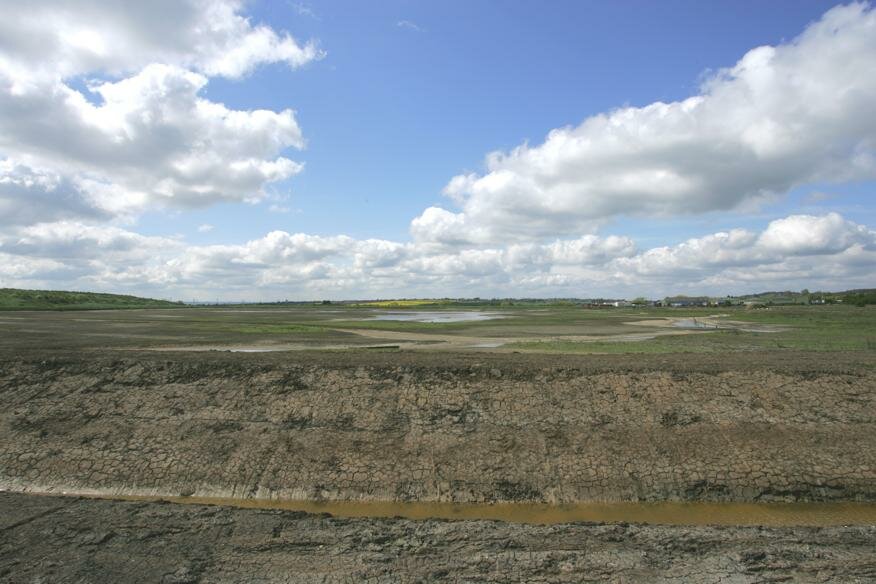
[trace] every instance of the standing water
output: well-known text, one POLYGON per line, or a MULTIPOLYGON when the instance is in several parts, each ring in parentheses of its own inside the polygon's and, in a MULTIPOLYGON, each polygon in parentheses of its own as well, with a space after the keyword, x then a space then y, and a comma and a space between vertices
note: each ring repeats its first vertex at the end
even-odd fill
POLYGON ((212 504, 245 508, 278 509, 330 514, 340 517, 364 517, 381 518, 494 520, 532 524, 551 524, 580 521, 611 523, 621 522, 670 525, 795 526, 876 525, 876 504, 863 502, 835 502, 791 503, 773 502, 751 503, 727 502, 618 502, 611 503, 587 502, 561 504, 533 503, 479 503, 307 500, 249 499, 244 498, 114 495, 97 495, 97 498, 147 501, 162 500, 187 504, 212 504))
POLYGON ((402 321, 426 323, 444 323, 478 321, 506 318, 506 316, 499 313, 476 311, 387 311, 374 316, 369 320, 396 321, 402 321))

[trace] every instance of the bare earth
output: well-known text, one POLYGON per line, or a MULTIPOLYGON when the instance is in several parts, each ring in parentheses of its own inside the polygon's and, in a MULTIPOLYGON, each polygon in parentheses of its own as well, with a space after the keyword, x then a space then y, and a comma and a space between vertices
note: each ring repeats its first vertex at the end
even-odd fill
POLYGON ((55 491, 318 500, 501 502, 660 501, 876 501, 876 353, 756 352, 708 355, 583 356, 500 353, 375 352, 215 353, 86 350, 45 350, 0 350, 0 490, 0 520, 0 582, 388 582, 579 581, 659 582, 876 582, 876 529, 873 525, 818 527, 733 527, 569 523, 533 526, 514 522, 336 518, 286 511, 148 502, 105 501, 33 494, 55 491))
POLYGON ((135 358, 36 358, 0 363, 0 436, 0 487, 17 490, 67 490, 247 497, 459 501, 716 500, 876 500, 876 371, 826 355, 797 355, 798 359, 761 363, 744 357, 701 359, 693 370, 681 357, 638 358, 639 367, 621 366, 628 357, 544 359, 514 355, 460 355, 450 358, 416 354, 239 354, 158 356, 153 353, 135 358))

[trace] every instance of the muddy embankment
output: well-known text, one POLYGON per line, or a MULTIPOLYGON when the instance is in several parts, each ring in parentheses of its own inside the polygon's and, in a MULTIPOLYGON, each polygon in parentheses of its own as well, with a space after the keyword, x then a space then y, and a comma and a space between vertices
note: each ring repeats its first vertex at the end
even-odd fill
POLYGON ((690 357, 541 359, 517 355, 424 357, 393 355, 137 355, 121 358, 81 355, 0 359, 0 488, 11 490, 97 492, 274 498, 423 501, 541 501, 552 502, 644 500, 751 501, 874 501, 876 496, 876 373, 871 362, 854 362, 837 355, 785 355, 775 360, 710 357, 691 367, 690 357))
POLYGON ((0 493, 0 582, 110 582, 174 584, 224 582, 625 582, 873 582, 876 578, 876 559, 872 553, 876 527, 789 528, 723 527, 671 527, 636 525, 569 524, 541 526, 485 521, 421 521, 378 519, 342 519, 301 513, 153 503, 137 503, 0 493))

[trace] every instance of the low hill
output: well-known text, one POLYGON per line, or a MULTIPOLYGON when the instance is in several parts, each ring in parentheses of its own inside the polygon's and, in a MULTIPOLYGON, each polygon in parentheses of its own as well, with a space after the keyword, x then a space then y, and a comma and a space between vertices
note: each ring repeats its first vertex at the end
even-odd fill
POLYGON ((183 303, 125 295, 88 292, 33 290, 29 290, 6 288, 0 288, 0 310, 84 310, 107 309, 146 308, 170 308, 183 306, 183 303))
POLYGON ((804 290, 800 292, 792 291, 771 291, 739 296, 735 298, 744 301, 755 301, 767 304, 774 304, 778 305, 785 304, 835 303, 840 302, 857 305, 876 304, 876 289, 860 289, 832 292, 804 290))

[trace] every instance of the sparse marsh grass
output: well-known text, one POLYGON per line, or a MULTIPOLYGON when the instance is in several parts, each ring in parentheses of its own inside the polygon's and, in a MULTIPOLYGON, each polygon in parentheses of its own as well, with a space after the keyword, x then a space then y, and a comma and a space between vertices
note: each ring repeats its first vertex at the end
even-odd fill
POLYGON ((442 322, 438 323, 407 321, 383 320, 345 320, 328 323, 326 324, 332 328, 345 329, 357 329, 380 330, 396 332, 405 332, 430 333, 445 332, 464 329, 468 326, 480 324, 476 322, 442 322))
POLYGON ((348 306, 355 307, 378 308, 409 308, 434 307, 451 306, 453 302, 449 301, 434 300, 414 299, 406 300, 385 300, 353 303, 348 306))
POLYGON ((234 327, 229 327, 229 331, 251 334, 320 334, 326 332, 326 328, 318 326, 299 324, 254 324, 234 327))
POLYGON ((662 336, 640 341, 591 341, 577 342, 557 340, 513 343, 505 348, 534 351, 576 353, 709 353, 727 351, 777 350, 864 351, 876 349, 876 306, 861 307, 849 306, 787 306, 759 310, 729 309, 703 309, 680 311, 669 309, 654 309, 648 313, 650 317, 705 317, 719 312, 728 315, 718 321, 741 323, 737 329, 723 329, 687 335, 662 336), (742 322, 777 327, 776 332, 748 332, 742 322))
MULTIPOLYGON (((0 315, 0 337, 10 346, 119 348, 201 345, 214 346, 285 342, 306 344, 310 348, 380 343, 380 331, 387 331, 386 342, 394 344, 405 340, 404 333, 410 333, 419 350, 492 350, 477 346, 478 339, 506 342, 494 350, 554 353, 680 353, 719 354, 723 352, 805 350, 830 351, 876 351, 876 306, 792 306, 755 310, 719 307, 683 309, 660 308, 590 309, 567 305, 497 307, 484 305, 465 308, 501 313, 505 318, 479 321, 433 322, 373 320, 376 310, 345 306, 315 307, 190 307, 165 310, 66 312, 10 312, 0 315), (667 336, 666 319, 715 318, 724 325, 734 324, 743 330, 728 328, 667 336), (749 326, 776 332, 753 332, 745 330, 749 326), (428 335, 434 335, 434 342, 426 346, 428 335), (449 337, 463 337, 455 345, 449 337), (657 321, 642 325, 641 321, 657 321)), ((453 311, 464 310, 454 305, 453 311)))

